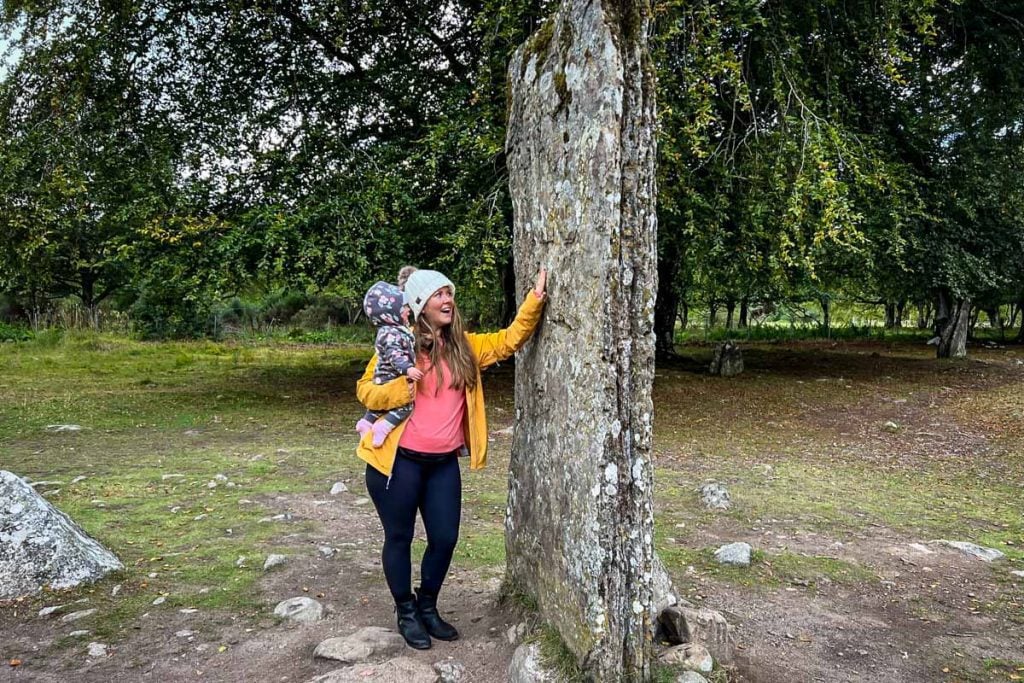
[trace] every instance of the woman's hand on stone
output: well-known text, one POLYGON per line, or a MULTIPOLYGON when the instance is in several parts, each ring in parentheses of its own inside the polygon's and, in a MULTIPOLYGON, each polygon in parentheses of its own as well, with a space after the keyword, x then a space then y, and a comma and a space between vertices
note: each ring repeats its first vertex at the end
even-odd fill
POLYGON ((538 274, 534 289, 533 290, 536 297, 543 301, 546 297, 546 285, 547 273, 545 268, 541 268, 538 274))

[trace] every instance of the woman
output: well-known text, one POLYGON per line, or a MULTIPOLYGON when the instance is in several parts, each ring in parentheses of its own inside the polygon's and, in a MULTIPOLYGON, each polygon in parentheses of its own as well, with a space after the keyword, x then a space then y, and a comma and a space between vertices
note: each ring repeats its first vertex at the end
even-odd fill
POLYGON ((492 334, 465 333, 454 298, 455 288, 449 279, 437 271, 415 270, 404 283, 405 298, 413 313, 418 367, 425 376, 418 383, 402 377, 380 385, 373 383, 376 355, 357 384, 357 397, 368 410, 385 411, 415 401, 413 413, 390 433, 379 448, 373 446, 370 432, 363 436, 356 453, 367 462, 366 485, 385 531, 382 560, 385 577, 396 604, 398 629, 410 646, 419 649, 431 648, 431 639, 456 640, 459 632, 440 617, 436 604, 458 537, 461 507, 461 475, 457 456, 469 454, 470 469, 480 469, 486 464, 487 432, 480 370, 513 355, 531 336, 542 314, 546 293, 546 270, 540 270, 533 292, 527 295, 510 327, 492 334), (427 547, 421 565, 421 585, 414 596, 411 587, 411 548, 417 508, 422 517, 427 536, 427 547))

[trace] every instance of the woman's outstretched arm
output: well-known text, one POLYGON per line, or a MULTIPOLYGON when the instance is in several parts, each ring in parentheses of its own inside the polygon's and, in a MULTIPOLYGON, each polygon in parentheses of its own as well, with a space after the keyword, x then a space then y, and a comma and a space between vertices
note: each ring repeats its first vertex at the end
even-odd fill
POLYGON ((515 318, 508 327, 497 332, 486 334, 471 334, 467 335, 476 354, 480 367, 483 368, 510 357, 530 338, 541 318, 546 298, 546 269, 541 269, 534 288, 528 293, 520 307, 515 318))

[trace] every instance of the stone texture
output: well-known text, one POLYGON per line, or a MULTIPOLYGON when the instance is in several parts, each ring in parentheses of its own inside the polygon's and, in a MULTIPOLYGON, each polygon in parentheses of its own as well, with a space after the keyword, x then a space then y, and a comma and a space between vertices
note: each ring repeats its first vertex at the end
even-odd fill
POLYGON ((717 345, 715 349, 709 369, 711 374, 724 377, 732 377, 741 374, 744 369, 744 364, 742 354, 738 346, 732 342, 728 341, 717 345))
POLYGON ((89 657, 94 658, 106 657, 108 653, 107 650, 108 645, 96 642, 90 642, 87 647, 87 653, 89 657))
POLYGON ((369 664, 365 663, 347 667, 313 678, 309 683, 437 683, 441 680, 438 672, 431 665, 406 657, 398 658, 379 663, 369 664))
POLYGON ((331 638, 321 642, 315 650, 314 655, 321 658, 330 659, 348 663, 362 662, 371 658, 381 656, 389 656, 400 652, 406 647, 405 642, 401 635, 394 631, 383 627, 365 627, 348 636, 331 638))
POLYGON ((683 606, 672 606, 665 609, 659 616, 659 622, 664 639, 673 644, 699 643, 705 646, 715 659, 727 663, 734 659, 734 642, 728 622, 722 614, 714 610, 706 608, 694 608, 683 606))
POLYGON ((342 482, 335 482, 332 487, 330 491, 330 495, 337 495, 348 491, 347 486, 342 482))
POLYGON ((652 605, 651 616, 652 622, 665 608, 677 604, 679 600, 678 594, 666 569, 659 556, 655 554, 653 562, 652 583, 652 605))
POLYGON ((554 672, 544 668, 541 662, 539 645, 535 643, 528 643, 519 646, 515 651, 511 660, 508 673, 508 683, 554 683, 559 679, 554 672))
POLYGON ((990 562, 1001 559, 1006 556, 1002 552, 996 549, 984 547, 968 542, 956 541, 940 539, 931 542, 932 543, 949 547, 959 550, 963 553, 981 560, 985 562, 990 562))
POLYGON ((714 660, 708 651, 703 645, 695 643, 688 643, 669 648, 659 655, 658 659, 665 664, 680 666, 689 670, 705 673, 710 673, 714 666, 714 660))
POLYGON ((124 568, 121 562, 66 515, 37 493, 33 487, 11 472, 0 470, 0 599, 8 599, 36 593, 45 587, 63 589, 98 580, 110 573, 124 568))
POLYGON ((720 547, 714 554, 715 559, 721 564, 732 566, 746 567, 750 566, 752 549, 750 545, 744 542, 737 542, 720 547))
POLYGON ((707 679, 700 674, 694 671, 686 671, 676 677, 675 683, 707 683, 707 679))
POLYGON ((266 571, 278 566, 284 565, 287 561, 287 556, 280 554, 269 554, 266 559, 263 568, 266 571))
POLYGON ((515 53, 508 68, 510 103, 506 150, 513 215, 513 246, 517 291, 526 294, 541 267, 549 269, 549 298, 541 325, 516 358, 516 427, 513 431, 509 501, 506 523, 509 585, 536 600, 541 617, 553 626, 584 668, 584 677, 607 681, 649 677, 654 570, 651 441, 656 259, 654 69, 647 49, 651 5, 635 0, 562 0, 551 17, 515 53))
POLYGON ((274 615, 302 623, 311 623, 320 620, 323 616, 323 606, 317 601, 307 597, 300 596, 284 600, 277 604, 274 610, 274 615))
POLYGON ((453 660, 445 660, 434 664, 434 668, 439 676, 439 683, 461 683, 466 680, 465 673, 465 667, 461 662, 453 660))
POLYGON ((731 508, 731 499, 730 494, 726 487, 716 482, 710 482, 701 486, 699 490, 703 505, 708 509, 719 509, 726 510, 731 508))

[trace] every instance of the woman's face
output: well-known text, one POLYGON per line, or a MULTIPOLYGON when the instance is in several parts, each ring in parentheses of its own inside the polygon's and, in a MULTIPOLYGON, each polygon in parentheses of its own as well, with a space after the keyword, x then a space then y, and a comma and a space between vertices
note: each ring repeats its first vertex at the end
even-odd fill
POLYGON ((429 324, 435 329, 439 329, 447 326, 451 324, 454 312, 454 297, 450 288, 446 286, 433 293, 423 306, 421 313, 429 324))

